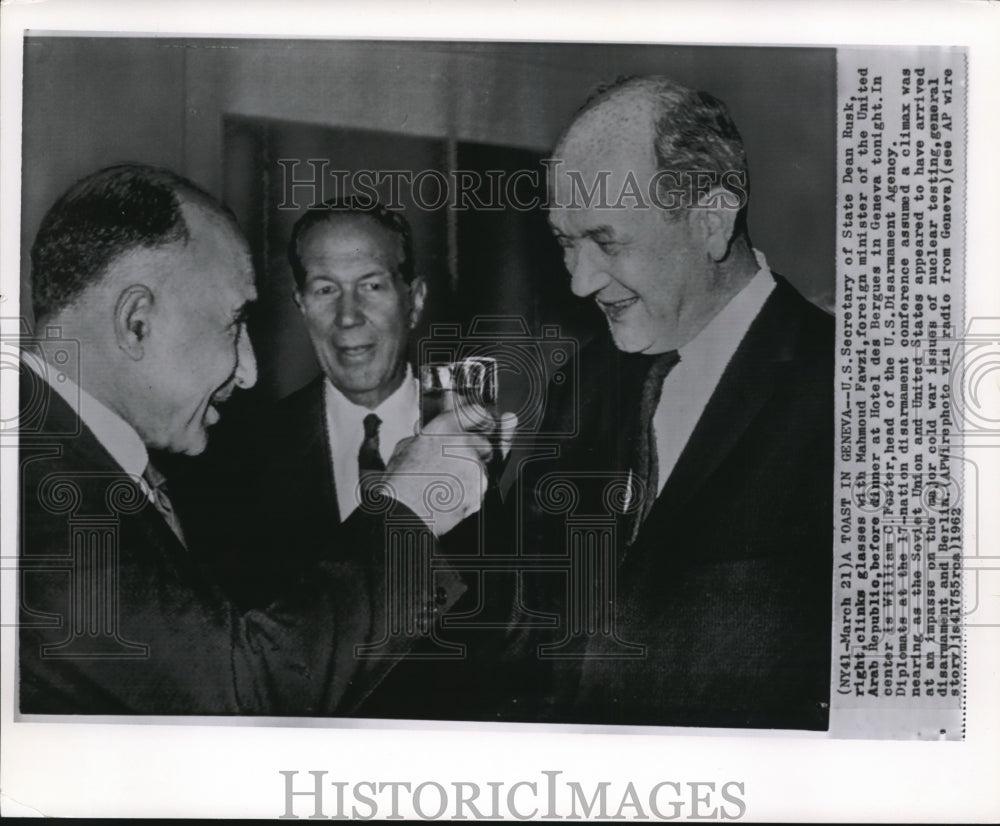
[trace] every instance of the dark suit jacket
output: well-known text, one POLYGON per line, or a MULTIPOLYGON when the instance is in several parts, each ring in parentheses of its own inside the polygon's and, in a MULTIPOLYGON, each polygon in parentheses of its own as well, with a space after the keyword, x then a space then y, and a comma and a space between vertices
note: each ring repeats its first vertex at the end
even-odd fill
MULTIPOLYGON (((833 387, 833 320, 777 277, 777 286, 738 348, 632 547, 626 549, 619 520, 611 570, 617 579, 609 600, 616 625, 570 639, 554 659, 539 659, 537 645, 561 641, 574 619, 566 616, 568 587, 578 587, 560 573, 524 574, 524 609, 512 637, 511 702, 503 713, 507 718, 597 723, 826 728, 828 716, 832 585, 833 387), (551 632, 523 629, 531 610, 558 615, 561 627, 551 632)), ((564 433, 578 413, 578 436, 561 441, 559 459, 529 465, 519 494, 525 521, 524 553, 565 552, 571 519, 609 512, 605 491, 608 475, 628 469, 643 377, 649 359, 619 353, 607 339, 581 353, 582 386, 578 403, 565 392, 569 383, 551 389, 545 429, 564 433), (580 496, 570 516, 544 512, 539 495, 552 473, 570 480, 580 496)), ((593 587, 607 587, 610 580, 606 570, 593 587)))
POLYGON ((255 563, 252 570, 257 578, 259 592, 266 596, 279 584, 297 576, 303 568, 308 568, 336 534, 341 523, 327 430, 324 394, 324 378, 321 374, 307 385, 280 401, 261 416, 259 437, 251 442, 259 446, 249 478, 255 512, 248 521, 256 523, 259 533, 255 563))
POLYGON ((265 606, 324 556, 328 556, 344 546, 336 539, 340 522, 324 408, 323 375, 279 402, 262 405, 259 401, 230 412, 215 429, 207 452, 196 459, 157 457, 157 465, 169 469, 171 497, 184 522, 188 542, 211 569, 212 576, 238 604, 246 608, 265 606))
MULTIPOLYGON (((44 413, 32 420, 34 436, 22 432, 20 475, 20 580, 19 684, 21 713, 78 714, 320 715, 352 713, 420 634, 391 636, 379 659, 357 658, 355 645, 382 642, 387 636, 385 536, 387 518, 404 520, 419 542, 433 545, 433 538, 408 509, 393 503, 387 516, 358 512, 341 527, 336 545, 280 599, 264 609, 240 611, 206 572, 196 552, 185 550, 161 516, 64 401, 51 392, 44 413)), ((403 627, 418 628, 454 603, 464 589, 454 572, 445 570, 409 599, 403 627)), ((32 399, 38 389, 22 371, 21 400, 32 399)))
MULTIPOLYGON (((253 445, 252 460, 237 471, 228 470, 226 488, 240 475, 250 491, 225 505, 234 509, 233 521, 252 526, 241 545, 240 555, 223 560, 215 553, 216 573, 225 588, 244 604, 263 605, 288 583, 297 581, 334 544, 341 528, 326 420, 323 374, 261 414, 238 437, 243 446, 253 445)), ((439 627, 434 635, 449 646, 463 646, 462 656, 442 655, 439 646, 427 639, 417 642, 358 709, 360 717, 422 719, 482 719, 493 714, 494 701, 485 700, 501 638, 498 629, 439 627)), ((483 541, 483 512, 488 511, 495 520, 502 517, 497 506, 497 492, 490 493, 482 511, 464 521, 440 540, 435 551, 461 568, 461 555, 476 555, 483 541)), ((509 618, 511 595, 495 587, 484 590, 475 572, 463 572, 465 591, 452 612, 470 611, 499 623, 509 618)), ((198 494, 203 503, 210 494, 203 483, 198 494)))

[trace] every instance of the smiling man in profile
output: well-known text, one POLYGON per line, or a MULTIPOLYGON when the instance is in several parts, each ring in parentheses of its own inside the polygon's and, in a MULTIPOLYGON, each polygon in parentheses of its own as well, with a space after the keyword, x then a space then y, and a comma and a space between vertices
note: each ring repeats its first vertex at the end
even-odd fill
MULTIPOLYGON (((32 249, 32 298, 38 327, 79 343, 79 374, 73 377, 46 353, 45 339, 24 345, 20 392, 23 406, 43 397, 42 407, 22 407, 21 472, 20 711, 24 713, 85 714, 350 714, 385 674, 392 663, 465 589, 451 570, 397 597, 415 634, 389 636, 383 659, 357 659, 356 646, 386 640, 385 522, 399 516, 423 548, 479 506, 486 483, 481 459, 492 451, 483 435, 468 434, 457 449, 464 461, 442 457, 435 421, 396 455, 383 476, 393 494, 372 499, 372 509, 358 509, 315 561, 308 577, 264 609, 241 612, 206 573, 198 554, 189 549, 161 477, 149 460, 149 448, 193 455, 203 452, 223 400, 256 381, 256 363, 245 325, 246 307, 257 297, 249 251, 231 215, 194 184, 168 171, 134 164, 104 169, 74 184, 45 215, 32 249), (425 500, 425 487, 434 478, 458 480, 453 509, 436 511, 425 500)), ((455 433, 456 420, 441 421, 440 431, 455 433)))
MULTIPOLYGON (((740 135, 723 102, 659 76, 624 79, 596 94, 581 108, 553 150, 550 225, 562 248, 573 294, 597 302, 611 334, 581 351, 579 375, 586 377, 578 410, 566 411, 573 400, 553 386, 546 411, 550 423, 577 414, 580 431, 562 444, 559 459, 537 463, 522 493, 528 512, 523 548, 566 548, 567 518, 541 507, 544 479, 562 478, 580 490, 575 513, 607 512, 605 479, 625 479, 612 556, 594 588, 606 595, 587 634, 574 627, 566 607, 567 583, 554 574, 526 574, 528 608, 562 614, 566 621, 546 640, 543 631, 533 635, 525 657, 552 670, 536 686, 537 719, 601 723, 826 728, 829 695, 833 455, 833 320, 773 271, 751 242, 747 222, 748 165, 740 135), (582 181, 587 192, 636 193, 618 198, 580 198, 582 181), (558 646, 539 662, 539 642, 558 646)), ((591 593, 572 593, 571 599, 591 600, 591 593)))

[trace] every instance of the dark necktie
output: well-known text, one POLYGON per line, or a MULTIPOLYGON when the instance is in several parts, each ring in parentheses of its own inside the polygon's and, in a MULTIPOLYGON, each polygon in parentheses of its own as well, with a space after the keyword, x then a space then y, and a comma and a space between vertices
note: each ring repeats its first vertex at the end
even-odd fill
POLYGON ((182 545, 186 546, 185 540, 179 518, 174 510, 167 493, 167 488, 166 478, 149 462, 143 474, 143 478, 148 486, 153 498, 153 504, 165 520, 182 545))
POLYGON ((634 543, 641 525, 648 515, 657 497, 659 488, 657 447, 653 420, 659 401, 666 376, 680 360, 678 351, 668 351, 654 357, 644 380, 640 403, 636 446, 632 469, 634 477, 638 482, 636 496, 641 496, 641 500, 636 503, 627 535, 629 544, 634 543))
POLYGON ((381 457, 379 439, 379 428, 381 424, 380 418, 375 413, 369 413, 364 420, 364 437, 358 454, 359 480, 364 482, 373 475, 385 471, 385 465, 381 457))

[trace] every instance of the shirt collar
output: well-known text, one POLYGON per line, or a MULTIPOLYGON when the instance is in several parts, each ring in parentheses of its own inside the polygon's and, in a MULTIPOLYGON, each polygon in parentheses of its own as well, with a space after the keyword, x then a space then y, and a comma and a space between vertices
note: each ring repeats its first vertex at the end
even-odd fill
POLYGON ((416 409, 419 403, 417 386, 411 368, 407 363, 405 376, 399 387, 374 410, 356 404, 347 398, 333 383, 328 376, 325 381, 325 389, 328 408, 332 414, 332 418, 342 426, 353 427, 360 424, 369 413, 375 413, 383 423, 413 419, 412 411, 416 409))
POLYGON ((82 388, 62 370, 45 361, 44 371, 37 358, 22 358, 22 362, 42 378, 70 406, 101 444, 126 473, 139 477, 143 474, 148 463, 148 454, 145 446, 135 429, 122 418, 82 388))
POLYGON ((709 363, 719 358, 727 360, 731 357, 777 284, 763 254, 757 250, 753 250, 759 269, 753 277, 694 338, 679 350, 681 361, 694 364, 709 363))

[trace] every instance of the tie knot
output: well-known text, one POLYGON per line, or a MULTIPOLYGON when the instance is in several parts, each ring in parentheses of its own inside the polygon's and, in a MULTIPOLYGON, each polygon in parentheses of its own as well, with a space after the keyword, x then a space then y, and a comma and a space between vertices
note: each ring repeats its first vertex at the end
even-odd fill
POLYGON ((152 463, 148 463, 142 475, 143 478, 152 490, 156 491, 162 489, 166 482, 166 478, 152 463))
POLYGON ((653 356, 644 383, 641 404, 641 415, 646 418, 651 418, 655 410, 655 406, 659 399, 666 376, 680 360, 678 351, 672 350, 653 356))
POLYGON ((372 473, 385 471, 385 464, 380 453, 380 442, 378 432, 381 421, 377 415, 370 413, 364 419, 365 436, 360 447, 358 455, 358 465, 362 481, 372 473))
POLYGON ((377 436, 379 428, 382 420, 374 413, 369 413, 363 420, 365 439, 371 439, 377 436))
POLYGON ((676 350, 671 350, 654 356, 654 361, 651 370, 653 373, 665 376, 680 360, 679 352, 676 350))
POLYGON ((166 477, 156 469, 150 462, 141 476, 149 489, 148 493, 155 508, 159 512, 182 545, 186 547, 182 526, 167 493, 166 477))

